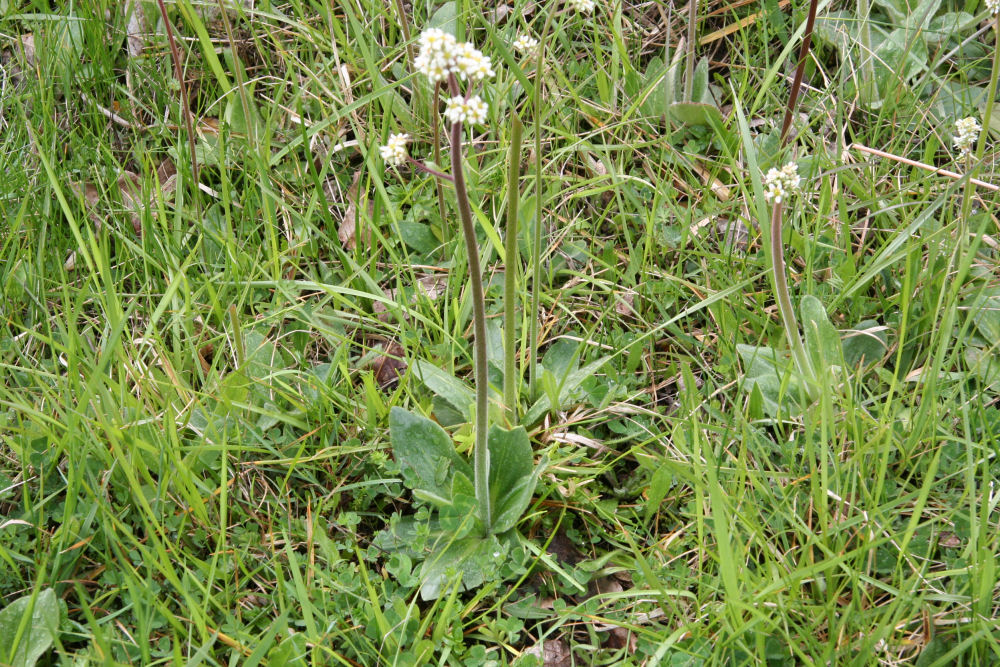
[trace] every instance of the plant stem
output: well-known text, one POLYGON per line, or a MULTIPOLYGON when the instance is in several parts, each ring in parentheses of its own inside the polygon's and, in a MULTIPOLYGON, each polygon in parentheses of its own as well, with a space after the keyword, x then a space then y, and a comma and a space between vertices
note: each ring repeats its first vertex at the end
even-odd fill
POLYGON ((527 354, 529 361, 529 396, 532 401, 537 396, 539 331, 540 307, 539 308, 541 248, 541 228, 543 212, 541 140, 542 88, 542 76, 545 51, 549 29, 556 12, 549 12, 540 35, 536 62, 533 101, 533 119, 535 162, 535 188, 536 210, 531 244, 532 278, 532 291, 529 318, 529 340, 530 348, 527 354))
POLYGON ((179 53, 163 0, 157 0, 158 5, 168 40, 176 76, 178 80, 181 97, 181 114, 187 129, 194 187, 194 196, 200 208, 200 199, 198 195, 198 185, 199 173, 196 155, 195 137, 187 90, 181 65, 179 53))
POLYGON ((487 444, 488 426, 488 379, 485 300, 476 234, 462 164, 462 123, 456 122, 451 125, 451 162, 457 201, 468 260, 468 266, 473 312, 474 369, 476 393, 475 435, 473 457, 475 495, 481 519, 487 535, 492 531, 492 508, 489 485, 489 452, 487 444))
MULTIPOLYGON (((808 395, 814 398, 816 390, 816 377, 803 342, 786 280, 786 267, 784 257, 782 216, 783 203, 774 203, 769 231, 772 279, 776 299, 783 324, 798 372, 805 381, 808 395)), ((810 0, 806 26, 780 134, 781 147, 785 147, 789 139, 789 134, 807 59, 819 0, 810 0)))
MULTIPOLYGON (((979 170, 989 137, 991 120, 1000 74, 1000 48, 1000 44, 995 44, 990 83, 983 117, 982 128, 977 145, 972 166, 968 169, 969 177, 965 185, 960 216, 960 234, 963 239, 967 236, 966 231, 969 215, 971 211, 972 195, 975 188, 973 182, 979 170)), ((1000 42, 1000 14, 995 19, 995 41, 1000 42)), ((963 247, 961 242, 959 248, 963 247)))
POLYGON ((861 76, 862 90, 868 97, 862 99, 874 100, 874 75, 873 52, 870 27, 870 0, 857 0, 860 13, 860 31, 859 35, 862 54, 861 76))
MULTIPOLYGON (((411 67, 414 66, 416 55, 413 49, 409 27, 409 21, 402 0, 394 0, 394 6, 405 43, 408 61, 411 67)), ((414 102, 417 103, 419 86, 414 82, 413 91, 414 102)))
POLYGON ((409 164, 420 171, 422 171, 435 177, 440 180, 449 182, 453 182, 454 178, 449 174, 434 169, 421 162, 416 160, 409 156, 405 157, 409 164))
POLYGON ((518 247, 519 192, 520 157, 523 126, 518 114, 513 112, 508 158, 507 199, 507 217, 505 235, 504 335, 504 399, 508 422, 512 426, 518 422, 518 378, 516 374, 516 336, 517 302, 516 298, 517 274, 520 265, 518 247))
POLYGON ((800 334, 786 279, 786 269, 783 253, 782 226, 783 203, 774 203, 770 227, 770 248, 773 282, 776 300, 794 360, 800 374, 807 383, 807 394, 813 396, 815 375, 800 334))
POLYGON ((788 136, 804 73, 804 69, 811 43, 811 37, 814 27, 818 4, 818 0, 810 0, 808 16, 802 42, 800 48, 798 61, 791 88, 780 135, 782 148, 787 144, 788 136))
POLYGON ((697 0, 690 0, 688 12, 688 26, 686 51, 685 78, 683 86, 683 101, 692 103, 694 71, 695 43, 697 32, 696 28, 697 14, 697 0))
MULTIPOLYGON (((431 110, 433 133, 433 141, 432 154, 435 165, 441 166, 440 135, 440 123, 438 110, 440 90, 440 83, 434 83, 431 99, 431 110)), ((447 212, 444 197, 443 189, 440 181, 435 181, 435 184, 442 230, 442 240, 446 245, 450 240, 449 227, 446 223, 447 217, 447 212)))

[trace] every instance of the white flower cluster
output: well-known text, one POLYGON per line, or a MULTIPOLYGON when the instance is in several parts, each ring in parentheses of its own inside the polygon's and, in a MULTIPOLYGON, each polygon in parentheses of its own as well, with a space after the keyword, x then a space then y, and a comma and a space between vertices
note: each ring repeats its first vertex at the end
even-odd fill
POLYGON ((567 0, 567 5, 573 8, 578 12, 588 14, 592 13, 595 7, 595 0, 567 0))
POLYGON ((797 165, 793 162, 789 162, 779 170, 775 168, 769 169, 764 178, 765 193, 764 194, 767 201, 780 204, 799 188, 801 180, 797 172, 797 165))
POLYGON ((418 71, 428 77, 432 83, 445 81, 451 73, 463 79, 481 80, 494 75, 490 57, 483 54, 469 42, 459 43, 454 36, 439 29, 433 28, 424 31, 419 37, 420 51, 414 64, 418 71))
POLYGON ((408 156, 407 145, 409 138, 408 134, 402 133, 400 134, 391 134, 386 145, 380 147, 380 155, 385 162, 392 166, 400 166, 405 162, 408 156))
POLYGON ((989 10, 991 14, 996 15, 1000 12, 1000 0, 985 0, 985 4, 987 9, 989 10))
MULTIPOLYGON (((534 52, 538 45, 538 40, 528 35, 520 35, 512 45, 515 50, 523 54, 530 54, 534 52)), ((995 1, 1000 2, 1000 0, 995 1)))
MULTIPOLYGON (((972 117, 966 117, 955 122, 956 134, 953 140, 955 148, 962 156, 970 155, 981 131, 981 127, 976 119, 972 117)), ((1000 2, 1000 0, 995 1, 1000 2)))
POLYGON ((479 96, 472 96, 467 99, 461 96, 454 96, 447 100, 446 107, 444 114, 452 123, 463 123, 482 124, 486 122, 488 106, 479 96))

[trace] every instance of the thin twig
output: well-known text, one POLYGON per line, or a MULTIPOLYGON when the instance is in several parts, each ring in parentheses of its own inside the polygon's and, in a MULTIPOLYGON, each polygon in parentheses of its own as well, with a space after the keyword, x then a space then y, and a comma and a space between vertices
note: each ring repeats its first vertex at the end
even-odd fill
POLYGON ((187 130, 194 183, 198 183, 199 176, 195 148, 195 137, 188 95, 181 66, 179 53, 163 0, 156 0, 164 23, 176 75, 180 87, 182 112, 187 130))
POLYGON ((809 52, 818 4, 818 0, 811 0, 805 29, 799 53, 799 58, 787 105, 780 136, 782 147, 786 144, 803 76, 806 60, 809 52))
MULTIPOLYGON (((938 175, 946 176, 955 180, 961 179, 963 175, 955 172, 935 167, 931 165, 913 160, 876 149, 857 143, 853 143, 850 148, 859 151, 921 169, 932 173, 938 175)), ((1000 186, 985 182, 978 179, 971 178, 968 182, 992 191, 1000 191, 1000 186)))

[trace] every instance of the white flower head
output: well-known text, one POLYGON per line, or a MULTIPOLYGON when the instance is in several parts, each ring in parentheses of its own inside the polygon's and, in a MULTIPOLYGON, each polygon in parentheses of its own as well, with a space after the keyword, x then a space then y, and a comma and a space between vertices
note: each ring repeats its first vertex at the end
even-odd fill
MULTIPOLYGON (((538 40, 528 35, 520 35, 512 45, 515 51, 525 54, 532 54, 537 48, 538 44, 538 40)), ((1000 2, 1000 0, 995 1, 1000 2)))
MULTIPOLYGON (((956 121, 955 126, 954 146, 962 156, 970 155, 981 131, 981 127, 977 120, 973 117, 967 117, 956 121)), ((994 0, 999 3, 1000 0, 994 0)))
POLYGON ((482 80, 495 74, 490 57, 485 55, 470 42, 459 43, 454 36, 435 27, 422 32, 419 39, 420 50, 415 60, 414 65, 417 71, 425 75, 433 83, 445 81, 451 73, 463 79, 482 80))
POLYGON ((463 80, 469 78, 479 80, 494 76, 495 72, 492 68, 491 58, 483 54, 470 43, 467 42, 459 46, 457 53, 457 62, 455 70, 463 80))
POLYGON ((595 0, 567 0, 567 5, 575 9, 579 13, 589 14, 593 12, 596 4, 595 0))
POLYGON ((1000 0, 985 0, 986 7, 992 15, 997 15, 1000 10, 1000 0))
POLYGON ((409 135, 404 132, 399 134, 391 134, 386 145, 380 147, 380 155, 386 163, 392 166, 399 166, 405 163, 408 156, 407 143, 409 139, 409 135))
POLYGON ((789 198, 793 193, 799 189, 801 179, 797 172, 797 165, 793 162, 789 162, 780 169, 772 168, 764 176, 765 197, 767 201, 779 204, 789 198))
POLYGON ((422 32, 419 39, 420 51, 415 61, 414 65, 417 70, 429 78, 432 83, 444 81, 456 66, 459 44, 454 36, 435 27, 422 32))
POLYGON ((488 105, 478 96, 473 96, 467 99, 461 96, 455 96, 447 100, 446 108, 444 114, 452 123, 461 123, 482 124, 486 122, 488 109, 488 105))

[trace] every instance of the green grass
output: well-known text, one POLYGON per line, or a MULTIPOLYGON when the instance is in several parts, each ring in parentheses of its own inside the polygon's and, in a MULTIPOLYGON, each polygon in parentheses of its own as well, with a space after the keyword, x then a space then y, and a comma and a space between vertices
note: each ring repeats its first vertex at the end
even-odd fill
MULTIPOLYGON (((533 155, 533 65, 499 55, 522 31, 539 31, 550 8, 517 1, 502 21, 483 3, 457 2, 458 30, 494 57, 490 118, 470 160, 468 179, 479 223, 498 392, 509 110, 518 107, 525 123, 520 246, 526 255, 537 197, 544 207, 541 284, 521 273, 520 368, 527 368, 531 290, 539 294, 543 377, 538 397, 520 391, 522 416, 542 394, 559 404, 526 423, 537 456, 550 459, 529 510, 485 585, 463 592, 456 581, 435 601, 422 601, 416 561, 378 546, 393 516, 427 515, 403 484, 388 441, 388 409, 398 405, 434 417, 469 455, 473 426, 414 372, 422 361, 472 386, 471 307, 457 216, 447 187, 442 221, 433 178, 412 170, 384 170, 377 148, 391 132, 409 132, 413 157, 430 155, 429 90, 409 72, 399 21, 390 3, 258 2, 223 19, 212 3, 168 2, 198 128, 196 189, 173 63, 155 3, 143 3, 150 27, 142 55, 128 57, 121 3, 0 2, 4 86, 0 101, 0 607, 53 588, 59 600, 57 630, 39 664, 399 665, 531 664, 530 651, 566 652, 579 665, 997 664, 1000 608, 996 554, 1000 546, 1000 414, 997 410, 1000 314, 994 193, 980 189, 972 217, 961 219, 962 183, 848 149, 855 142, 949 169, 952 121, 976 110, 939 105, 941 82, 986 87, 994 41, 992 28, 947 55, 972 29, 929 51, 928 66, 871 109, 851 94, 855 71, 831 45, 817 39, 792 143, 807 188, 784 213, 792 299, 816 296, 845 340, 865 320, 877 328, 863 363, 830 376, 816 401, 803 408, 786 371, 777 414, 751 386, 742 344, 788 350, 770 286, 754 187, 734 105, 743 109, 762 170, 787 161, 774 147, 798 44, 784 53, 805 15, 764 8, 767 18, 702 47, 731 138, 651 117, 641 97, 663 91, 643 76, 650 58, 663 56, 666 18, 649 5, 599 3, 596 18, 556 18, 543 82, 541 156, 533 155), (566 372, 607 357, 576 387, 559 386, 566 372), (17 37, 33 33, 37 58, 26 63, 17 37), (118 183, 125 171, 136 174, 138 206, 118 183), (346 215, 356 219, 355 245, 337 235, 346 215), (386 351, 406 369, 396 383, 386 367, 386 351), (165 159, 177 170, 175 190, 163 184, 165 159), (132 127, 111 122, 98 106, 116 110, 132 127), (532 173, 536 158, 544 169, 539 193, 532 173), (92 184, 93 203, 76 193, 92 184)), ((761 7, 702 6, 699 34, 715 31, 761 7)), ((442 5, 419 3, 410 8, 414 38, 442 5)), ((14 661, 14 638, 0 622, 0 666, 14 661)), ((684 5, 671 12, 673 40, 687 31, 684 5)), ((47 634, 18 611, 17 636, 47 634)), ((996 183, 992 142, 978 177, 996 183)))

